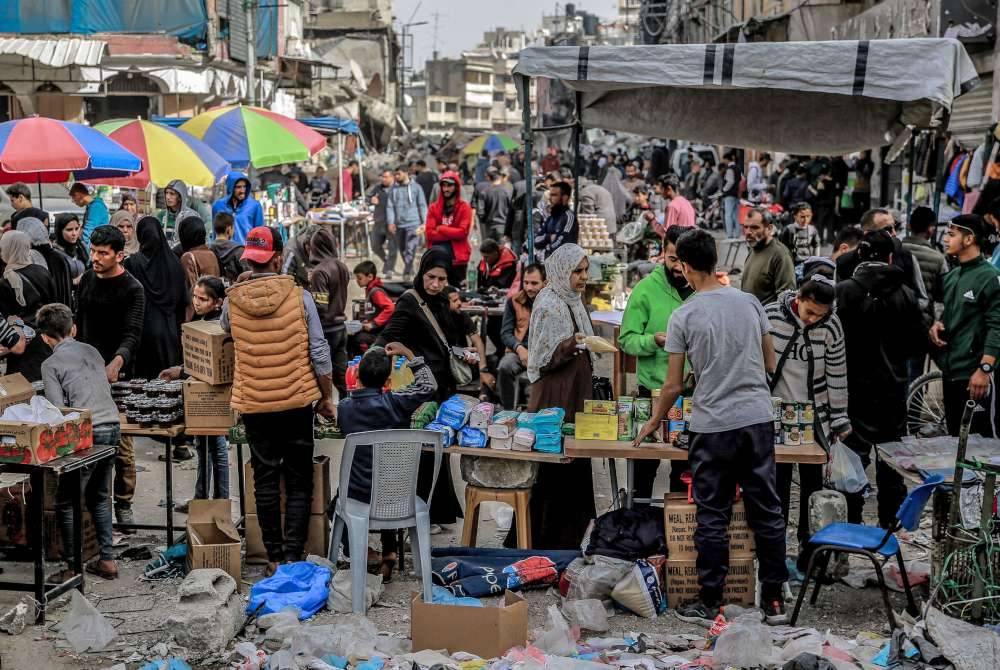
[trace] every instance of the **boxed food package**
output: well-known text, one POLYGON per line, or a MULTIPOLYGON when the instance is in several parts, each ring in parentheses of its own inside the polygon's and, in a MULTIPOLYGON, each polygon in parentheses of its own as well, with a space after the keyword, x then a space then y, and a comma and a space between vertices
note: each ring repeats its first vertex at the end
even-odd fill
POLYGON ((494 406, 490 403, 483 402, 476 405, 470 414, 469 422, 469 426, 473 428, 484 432, 487 431, 494 413, 494 406))
POLYGON ((616 440, 618 435, 618 417, 613 414, 592 414, 577 412, 575 416, 575 438, 581 440, 616 440))
MULTIPOLYGON (((697 524, 695 503, 688 503, 686 493, 667 493, 664 500, 664 511, 665 531, 669 559, 674 560, 693 560, 698 556, 694 543, 694 534, 697 524)), ((734 502, 729 529, 730 555, 739 558, 753 555, 754 547, 753 535, 748 525, 745 508, 742 501, 734 502)))
POLYGON ((626 396, 618 398, 616 407, 617 419, 617 439, 626 441, 634 439, 634 423, 633 419, 634 403, 634 398, 626 396))
POLYGON ((195 499, 190 501, 186 527, 188 540, 188 551, 187 562, 189 570, 204 568, 215 568, 223 570, 233 577, 239 590, 241 582, 241 539, 233 523, 231 502, 228 498, 221 500, 203 500, 195 499))
MULTIPOLYGON (((680 605, 698 598, 700 590, 696 560, 692 559, 667 559, 666 564, 666 579, 665 590, 668 608, 675 609, 680 605)), ((756 572, 755 561, 753 557, 736 558, 731 556, 722 601, 728 604, 750 605, 754 604, 756 593, 756 572)))
POLYGON ((230 406, 232 384, 212 385, 196 379, 187 379, 184 384, 184 421, 187 428, 229 429, 237 423, 235 413, 230 406))
POLYGON ((512 444, 512 449, 516 451, 531 451, 535 441, 535 434, 533 430, 525 428, 518 428, 514 434, 512 444))
MULTIPOLYGON (((308 534, 304 551, 306 555, 311 554, 326 557, 328 546, 330 527, 329 518, 324 514, 310 514, 309 519, 308 534)), ((257 515, 253 513, 247 513, 245 521, 246 558, 247 564, 262 564, 267 562, 267 554, 263 544, 263 538, 257 515)))
POLYGON ((513 647, 526 647, 528 632, 528 604, 521 595, 507 590, 501 606, 472 607, 468 606, 425 603, 421 595, 413 593, 411 601, 411 636, 413 649, 445 650, 449 653, 468 652, 484 658, 500 657, 513 647))
POLYGON ((75 416, 57 425, 27 421, 0 420, 0 463, 44 463, 67 454, 91 448, 93 444, 93 429, 90 410, 75 408, 58 408, 64 416, 75 416))
POLYGON ((617 411, 617 406, 615 401, 599 400, 584 400, 584 413, 587 414, 615 415, 617 411))
POLYGON ((513 437, 500 438, 492 437, 489 440, 489 447, 493 449, 508 450, 512 450, 513 446, 513 437))
POLYGON ((225 384, 233 382, 235 366, 234 342, 231 334, 225 332, 217 321, 193 321, 182 325, 182 339, 184 368, 186 373, 197 379, 213 385, 225 384))
POLYGON ((512 411, 503 411, 494 415, 492 421, 487 429, 488 436, 492 438, 512 438, 517 428, 517 421, 520 413, 512 411))
MULTIPOLYGON (((310 514, 325 514, 326 508, 332 498, 330 474, 330 459, 326 456, 313 456, 313 493, 310 514)), ((248 460, 244 465, 246 488, 246 500, 245 507, 248 513, 256 513, 256 504, 252 462, 248 460)), ((280 501, 281 511, 285 510, 285 486, 283 476, 279 484, 280 490, 280 501)))

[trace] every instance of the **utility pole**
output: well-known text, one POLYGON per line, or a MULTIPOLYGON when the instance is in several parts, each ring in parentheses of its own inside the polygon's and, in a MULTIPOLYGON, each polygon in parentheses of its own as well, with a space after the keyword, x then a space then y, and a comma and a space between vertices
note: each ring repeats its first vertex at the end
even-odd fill
POLYGON ((246 64, 247 72, 246 76, 247 82, 247 100, 249 105, 256 105, 256 65, 255 36, 253 10, 253 0, 244 0, 244 8, 246 16, 247 49, 246 64))
POLYGON ((440 13, 436 11, 432 14, 433 20, 433 47, 432 54, 433 52, 432 60, 438 60, 438 28, 440 13))

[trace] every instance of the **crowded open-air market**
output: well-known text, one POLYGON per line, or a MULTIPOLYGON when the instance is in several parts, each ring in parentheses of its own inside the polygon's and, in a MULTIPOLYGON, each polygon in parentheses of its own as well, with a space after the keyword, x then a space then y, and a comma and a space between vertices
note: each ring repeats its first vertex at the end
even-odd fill
POLYGON ((625 0, 556 5, 405 0, 94 0, 9 0, 0 17, 0 666, 4 669, 175 670, 658 670, 762 668, 789 670, 994 670, 1000 667, 1000 372, 1000 78, 994 81, 996 3, 625 0))

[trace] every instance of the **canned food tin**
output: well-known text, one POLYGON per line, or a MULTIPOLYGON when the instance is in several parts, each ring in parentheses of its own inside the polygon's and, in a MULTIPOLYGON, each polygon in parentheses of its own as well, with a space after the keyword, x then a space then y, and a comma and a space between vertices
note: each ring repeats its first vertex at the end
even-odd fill
POLYGON ((684 397, 682 404, 682 420, 686 422, 690 422, 693 409, 693 398, 689 397, 684 397))
POLYGON ((651 396, 654 400, 655 399, 659 398, 662 389, 658 388, 657 389, 653 389, 651 392, 651 396))
POLYGON ((778 397, 772 397, 773 416, 775 421, 780 423, 782 416, 782 398, 778 397))
POLYGON ((790 446, 799 446, 801 443, 801 434, 799 425, 785 425, 783 432, 783 444, 790 446))
POLYGON ((684 432, 686 428, 686 422, 682 421, 674 421, 672 420, 668 422, 668 442, 672 443, 679 442, 681 436, 684 432))
POLYGON ((783 431, 782 426, 779 422, 775 422, 774 437, 774 444, 779 445, 783 444, 783 431))
POLYGON ((815 443, 814 430, 813 424, 809 423, 800 425, 800 439, 802 444, 811 444, 815 443))
POLYGON ((672 407, 668 409, 667 418, 670 421, 683 421, 683 397, 678 397, 672 407))
POLYGON ((668 419, 662 419, 660 425, 660 439, 664 442, 669 442, 669 433, 670 435, 669 425, 670 423, 668 419))
POLYGON ((636 423, 645 423, 650 418, 651 414, 652 402, 650 398, 636 398, 634 404, 633 412, 636 423))
POLYGON ((793 402, 783 402, 782 407, 781 422, 786 425, 793 425, 797 426, 800 422, 799 417, 799 408, 797 403, 793 402))
POLYGON ((800 423, 805 424, 812 424, 814 420, 814 409, 813 404, 809 402, 800 403, 799 407, 800 419, 800 423))

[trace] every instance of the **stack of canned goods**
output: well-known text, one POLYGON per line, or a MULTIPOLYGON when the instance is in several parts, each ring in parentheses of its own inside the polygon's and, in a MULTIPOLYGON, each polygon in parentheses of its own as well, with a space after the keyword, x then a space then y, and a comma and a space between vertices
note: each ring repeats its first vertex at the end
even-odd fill
POLYGON ((672 443, 685 448, 688 444, 688 428, 691 418, 693 399, 689 397, 678 397, 673 406, 668 410, 667 417, 661 423, 662 438, 665 443, 672 443))
POLYGON ((147 428, 159 426, 166 427, 181 423, 184 414, 183 407, 183 384, 177 381, 135 379, 128 382, 119 382, 120 386, 113 386, 112 393, 119 408, 125 415, 127 423, 134 424, 147 428))
POLYGON ((775 445, 798 446, 802 444, 811 444, 815 443, 814 426, 815 414, 813 404, 809 402, 787 402, 778 397, 772 397, 774 412, 775 436, 775 445))

